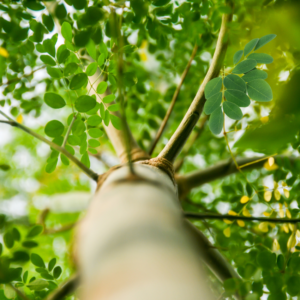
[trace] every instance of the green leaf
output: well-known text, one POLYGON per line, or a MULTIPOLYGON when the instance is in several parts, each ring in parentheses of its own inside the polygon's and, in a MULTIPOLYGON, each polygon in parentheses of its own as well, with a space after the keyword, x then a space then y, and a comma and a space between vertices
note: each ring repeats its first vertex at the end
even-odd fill
POLYGON ((93 128, 88 130, 88 134, 93 138, 98 138, 102 136, 103 134, 103 133, 100 129, 96 128, 93 128))
POLYGON ((94 41, 91 39, 90 39, 86 46, 87 51, 90 56, 95 60, 96 60, 96 49, 94 41))
MULTIPOLYGON (((70 55, 70 51, 68 49, 64 49, 61 51, 58 50, 57 52, 58 62, 60 64, 64 63, 69 56, 70 55)), ((62 46, 64 46, 63 44, 62 46)))
POLYGON ((69 160, 65 155, 61 154, 60 155, 61 161, 64 165, 68 166, 70 164, 69 160))
POLYGON ((92 97, 87 95, 83 95, 79 97, 75 100, 75 107, 77 111, 82 112, 86 112, 92 109, 96 106, 96 100, 92 97))
POLYGON ((85 123, 80 119, 78 120, 76 120, 73 125, 72 130, 73 134, 78 136, 82 135, 85 132, 86 128, 85 123))
POLYGON ((32 238, 42 233, 43 231, 43 226, 39 225, 36 225, 30 229, 26 236, 28 238, 32 238))
POLYGON ((171 1, 169 0, 152 0, 152 5, 157 6, 162 6, 167 4, 171 1))
POLYGON ((227 291, 231 292, 236 290, 237 288, 236 279, 234 278, 228 278, 230 279, 226 279, 224 282, 224 289, 227 291))
POLYGON ((87 124, 91 126, 99 126, 97 125, 101 124, 102 120, 100 116, 96 115, 92 116, 87 119, 87 124))
POLYGON ((95 148, 95 147, 99 147, 100 146, 100 142, 98 140, 94 139, 89 139, 88 142, 89 146, 95 148))
POLYGON ((268 74, 264 71, 256 69, 253 70, 245 74, 242 78, 245 82, 249 82, 254 80, 257 79, 266 79, 268 76, 268 74))
POLYGON ((117 130, 121 130, 122 128, 122 121, 119 117, 112 114, 110 114, 110 119, 112 124, 117 130))
POLYGON ((53 57, 55 57, 55 44, 56 42, 51 38, 52 39, 47 39, 43 41, 43 46, 45 51, 51 55, 53 57))
POLYGON ((114 103, 116 104, 113 104, 109 106, 108 105, 108 110, 111 112, 115 112, 120 110, 120 104, 118 103, 114 103))
POLYGON ((27 281, 28 275, 28 271, 25 271, 23 275, 23 282, 26 283, 27 281))
POLYGON ((204 90, 205 94, 205 98, 207 99, 211 97, 220 91, 222 86, 222 79, 220 76, 209 81, 206 85, 204 90))
POLYGON ((89 168, 90 167, 90 163, 89 156, 87 152, 86 152, 82 155, 81 160, 81 162, 86 166, 89 168))
POLYGON ((275 34, 271 34, 264 36, 261 38, 259 40, 255 48, 255 50, 258 50, 259 49, 269 42, 273 40, 276 36, 275 34))
POLYGON ((257 44, 259 40, 257 37, 256 39, 254 39, 247 43, 244 49, 244 56, 248 55, 254 48, 257 44))
POLYGON ((229 74, 224 79, 223 83, 224 85, 227 89, 238 90, 242 92, 245 92, 246 90, 246 85, 244 81, 238 76, 237 75, 229 74))
POLYGON ((262 252, 258 252, 256 259, 259 266, 266 270, 271 270, 274 268, 276 261, 276 254, 268 251, 260 251, 262 252))
POLYGON ((6 171, 10 170, 10 166, 6 164, 0 164, 0 170, 5 171, 6 171))
POLYGON ((74 76, 71 81, 70 85, 70 89, 72 90, 76 90, 86 86, 88 82, 88 78, 86 74, 84 73, 80 73, 75 75, 74 76))
POLYGON ((58 109, 64 107, 66 104, 65 100, 59 95, 55 93, 49 92, 47 93, 45 93, 44 98, 45 103, 50 107, 56 109, 58 109))
POLYGON ((247 83, 247 91, 250 98, 257 101, 262 102, 267 102, 271 101, 273 97, 272 90, 268 83, 261 79, 257 79, 247 83))
POLYGON ((31 261, 34 265, 38 267, 45 268, 45 264, 43 260, 38 254, 34 253, 32 253, 31 256, 31 261))
POLYGON ((8 231, 4 234, 3 239, 4 243, 7 248, 9 249, 13 247, 14 245, 14 237, 11 231, 8 231))
POLYGON ((45 63, 46 64, 50 65, 51 66, 55 66, 56 64, 56 63, 52 57, 48 55, 41 55, 40 57, 41 61, 45 63))
POLYGON ((54 23, 53 19, 51 15, 47 15, 43 14, 42 17, 42 21, 45 26, 48 30, 49 32, 53 31, 54 27, 54 23))
POLYGON ((46 69, 48 74, 53 78, 54 78, 58 79, 62 77, 63 74, 62 73, 60 69, 51 67, 47 67, 46 69))
POLYGON ((62 268, 60 266, 56 266, 53 271, 53 275, 55 279, 59 278, 62 272, 62 268))
POLYGON ((45 170, 48 173, 52 173, 55 169, 57 165, 58 160, 57 158, 55 159, 51 159, 47 164, 45 170))
POLYGON ((14 239, 14 241, 20 241, 21 237, 19 230, 17 228, 13 228, 12 230, 12 234, 14 239))
POLYGON ((115 100, 115 95, 114 94, 110 94, 110 95, 104 97, 102 100, 104 103, 109 103, 115 100))
POLYGON ((244 93, 240 91, 236 90, 226 90, 224 94, 225 97, 227 101, 234 103, 240 107, 246 107, 250 105, 250 100, 248 96, 244 93))
POLYGON ((227 101, 223 103, 223 109, 226 115, 230 118, 236 120, 240 120, 243 116, 243 114, 240 108, 235 104, 227 101))
POLYGON ((86 73, 88 76, 92 76, 96 73, 98 66, 96 62, 89 64, 86 70, 86 73))
POLYGON ((98 94, 102 94, 105 93, 106 90, 108 85, 107 86, 107 82, 103 81, 99 83, 97 87, 97 92, 98 94))
POLYGON ((37 279, 33 281, 28 284, 27 283, 27 287, 31 290, 38 291, 40 291, 48 287, 49 285, 48 281, 47 281, 43 279, 37 279))
POLYGON ((222 92, 219 92, 206 100, 204 107, 204 112, 206 115, 210 115, 212 113, 219 107, 220 107, 222 100, 222 92))
POLYGON ((76 63, 72 62, 68 64, 67 65, 64 70, 64 75, 67 76, 72 75, 77 71, 78 67, 78 65, 76 63))
POLYGON ((106 58, 106 57, 104 53, 103 53, 99 56, 98 60, 98 64, 100 68, 104 63, 106 58))
POLYGON ((298 276, 294 275, 294 276, 289 277, 286 282, 287 288, 287 293, 291 296, 296 296, 300 291, 300 278, 298 274, 298 276))
POLYGON ((254 60, 259 64, 269 64, 273 62, 273 57, 271 55, 263 53, 253 53, 248 56, 248 59, 252 59, 254 60))
POLYGON ((242 74, 247 72, 255 68, 256 64, 257 64, 255 60, 248 59, 239 63, 232 71, 232 73, 237 74, 242 74))
POLYGON ((216 135, 217 135, 221 132, 223 127, 224 119, 223 113, 221 107, 218 107, 211 115, 209 121, 209 127, 212 133, 216 135))
POLYGON ((105 58, 105 60, 108 56, 108 51, 106 46, 104 42, 101 42, 99 45, 99 49, 101 54, 104 54, 105 58))
POLYGON ((46 135, 50 137, 56 137, 62 135, 62 134, 64 130, 64 126, 60 121, 56 120, 49 121, 46 125, 44 130, 46 135))
POLYGON ((56 264, 56 258, 52 258, 49 263, 48 266, 48 270, 50 273, 56 264))
POLYGON ((284 268, 284 260, 285 262, 284 257, 281 253, 279 256, 278 254, 277 261, 277 265, 279 269, 279 270, 283 270, 284 268))
POLYGON ((44 7, 40 2, 27 0, 28 1, 24 1, 24 6, 25 6, 30 9, 34 11, 39 11, 45 9, 45 5, 44 7))
POLYGON ((233 63, 236 64, 239 62, 243 55, 243 50, 241 50, 237 51, 234 55, 233 59, 233 63))
POLYGON ((61 33, 64 38, 69 42, 72 43, 72 28, 70 24, 71 23, 65 22, 62 25, 61 29, 61 33))
POLYGON ((23 247, 28 248, 33 248, 38 246, 38 243, 34 241, 24 241, 22 244, 23 247))

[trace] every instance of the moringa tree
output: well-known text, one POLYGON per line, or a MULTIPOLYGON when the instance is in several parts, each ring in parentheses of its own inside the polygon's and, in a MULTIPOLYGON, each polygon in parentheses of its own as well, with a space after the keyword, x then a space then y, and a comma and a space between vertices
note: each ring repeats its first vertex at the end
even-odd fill
POLYGON ((299 96, 300 25, 298 1, 143 0, 117 1, 104 0, 24 1, 4 1, 0 5, 1 120, 0 189, 0 299, 213 299, 293 299, 300 293, 299 218, 299 119, 300 113, 299 96))

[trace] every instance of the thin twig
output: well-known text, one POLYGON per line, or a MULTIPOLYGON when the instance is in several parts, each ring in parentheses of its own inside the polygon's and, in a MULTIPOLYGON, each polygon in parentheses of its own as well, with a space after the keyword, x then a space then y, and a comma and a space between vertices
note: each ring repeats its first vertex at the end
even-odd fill
MULTIPOLYGON (((124 104, 124 96, 123 75, 123 53, 122 49, 123 45, 123 37, 121 32, 121 28, 122 24, 121 23, 117 25, 116 18, 116 13, 115 10, 113 14, 114 18, 114 26, 116 26, 118 39, 118 62, 117 66, 118 82, 118 86, 120 102, 120 111, 122 123, 122 126, 124 130, 126 144, 127 158, 130 171, 131 174, 134 174, 134 172, 131 154, 130 139, 130 133, 128 129, 124 104)), ((120 16, 121 20, 120 21, 122 20, 122 15, 120 16)))
POLYGON ((30 77, 32 75, 36 72, 42 69, 46 68, 46 66, 42 66, 34 70, 28 74, 25 75, 19 78, 19 77, 11 79, 12 80, 8 80, 6 83, 2 83, 1 82, 0 87, 4 85, 8 85, 12 83, 20 80, 24 78, 30 77))
POLYGON ((18 128, 24 131, 34 137, 47 144, 54 149, 59 152, 62 153, 72 161, 81 169, 91 178, 96 181, 97 181, 99 175, 87 167, 80 161, 74 156, 64 148, 61 147, 54 143, 54 142, 50 141, 37 133, 33 131, 21 124, 15 121, 0 110, 0 114, 1 114, 11 122, 5 123, 18 128))
POLYGON ((166 126, 174 107, 184 81, 187 75, 193 60, 194 60, 196 54, 198 49, 198 45, 196 44, 193 49, 191 56, 185 69, 181 76, 180 82, 175 91, 172 98, 171 103, 161 124, 154 139, 151 144, 149 151, 148 152, 151 156, 166 126))
POLYGON ((215 51, 212 62, 206 75, 193 101, 183 119, 178 127, 164 148, 161 152, 158 157, 166 159, 173 162, 180 152, 186 141, 190 135, 194 127, 199 119, 203 109, 206 100, 204 93, 204 89, 207 83, 212 79, 218 76, 226 53, 228 43, 227 26, 227 22, 231 19, 231 15, 223 15, 222 19, 222 23, 215 51))
POLYGON ((76 226, 76 222, 73 223, 69 224, 68 224, 56 229, 52 228, 45 228, 44 230, 44 234, 46 235, 50 234, 54 234, 63 232, 68 231, 72 229, 76 226))
POLYGON ((62 143, 62 148, 65 148, 67 141, 71 131, 73 125, 77 117, 77 114, 74 114, 74 115, 71 122, 67 132, 64 138, 63 145, 62 143))
POLYGON ((10 283, 9 285, 17 294, 22 300, 30 300, 27 296, 12 284, 10 283))
POLYGON ((219 219, 223 220, 224 219, 229 220, 233 220, 254 221, 264 222, 277 223, 296 223, 300 222, 300 218, 294 218, 290 219, 286 218, 279 218, 259 217, 249 217, 236 215, 222 214, 224 215, 218 214, 199 213, 189 212, 184 212, 184 216, 187 218, 192 219, 219 219))
POLYGON ((67 296, 75 291, 79 284, 79 275, 77 274, 75 274, 65 282, 50 294, 48 296, 45 300, 61 300, 65 298, 67 296))

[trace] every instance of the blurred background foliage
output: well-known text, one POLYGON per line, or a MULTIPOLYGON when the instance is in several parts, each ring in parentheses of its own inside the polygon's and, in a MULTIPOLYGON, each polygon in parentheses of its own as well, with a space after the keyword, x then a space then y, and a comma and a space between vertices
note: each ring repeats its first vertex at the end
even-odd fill
MULTIPOLYGON (((154 153, 158 154, 178 126, 198 89, 211 61, 223 13, 234 13, 229 33, 230 42, 224 64, 225 70, 233 67, 233 55, 251 40, 272 33, 277 35, 276 39, 265 46, 264 51, 274 57, 274 62, 267 67, 268 76, 267 81, 273 89, 274 100, 264 104, 255 102, 245 109, 243 119, 237 122, 226 120, 229 142, 235 156, 255 156, 280 154, 297 157, 300 143, 299 125, 300 59, 300 2, 296 0, 237 0, 232 10, 221 0, 134 0, 128 1, 90 0, 38 1, 33 0, 15 1, 3 0, 0 5, 0 108, 19 122, 43 135, 46 123, 54 118, 62 122, 66 130, 73 103, 78 96, 88 93, 85 87, 72 91, 67 88, 73 75, 81 72, 103 53, 103 44, 108 50, 109 56, 116 52, 114 22, 122 24, 125 46, 134 45, 125 51, 124 76, 126 114, 131 129, 140 146, 147 150, 165 114, 195 44, 199 47, 183 86, 165 132, 154 153), (59 93, 67 102, 67 106, 55 111, 43 102, 45 91, 59 93), (72 28, 71 42, 65 40, 60 33, 63 22, 68 22, 72 28), (51 54, 52 50, 59 62, 42 60, 41 56, 51 54), (67 64, 70 69, 70 76, 65 76, 67 64)), ((63 281, 76 271, 71 253, 73 233, 72 226, 82 217, 96 185, 73 164, 66 165, 59 160, 48 146, 19 130, 0 123, 0 299, 20 299, 10 284, 21 290, 30 299, 43 299, 63 281), (56 158, 53 172, 45 171, 47 159, 56 158)), ((211 274, 209 281, 215 294, 230 298, 236 291, 248 300, 261 299, 275 300, 296 299, 300 291, 300 263, 299 248, 300 233, 294 226, 263 223, 210 221, 195 223, 236 268, 242 279, 227 280, 222 288, 211 274)), ((288 217, 299 217, 300 191, 299 162, 286 159, 269 159, 263 168, 242 174, 238 173, 194 189, 183 202, 184 209, 191 211, 288 217), (245 204, 239 201, 244 195, 250 198, 245 204)), ((189 142, 177 160, 183 162, 181 174, 204 168, 230 157, 224 137, 213 135, 206 126, 198 138, 189 142)), ((105 133, 98 139, 100 146, 87 154, 91 168, 100 174, 119 162, 105 133)), ((116 61, 108 58, 103 67, 103 77, 112 92, 116 91, 116 61)), ((84 155, 80 145, 74 144, 74 150, 79 159, 84 155)), ((82 114, 80 119, 85 125, 88 115, 82 114)), ((98 123, 97 128, 103 129, 103 125, 98 123)), ((72 294, 69 299, 77 298, 72 294)))

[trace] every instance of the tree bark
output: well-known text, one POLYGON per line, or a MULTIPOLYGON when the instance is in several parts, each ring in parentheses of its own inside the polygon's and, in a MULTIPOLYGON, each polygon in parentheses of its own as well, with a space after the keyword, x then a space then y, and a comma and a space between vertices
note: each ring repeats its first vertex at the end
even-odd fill
POLYGON ((122 167, 112 172, 96 193, 85 217, 78 228, 75 249, 75 254, 84 287, 81 292, 81 299, 85 300, 111 300, 115 299, 122 300, 158 299, 165 300, 215 299, 209 289, 209 279, 202 267, 203 263, 199 254, 199 245, 195 240, 195 232, 184 219, 177 195, 177 190, 170 177, 158 169, 149 165, 133 164, 137 177, 132 177, 127 166, 122 167))

